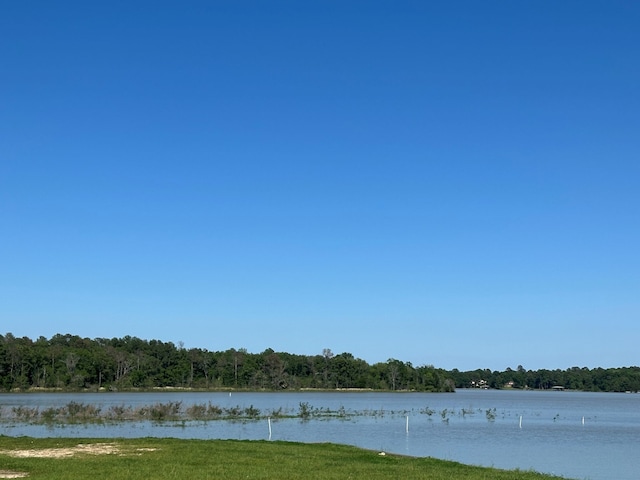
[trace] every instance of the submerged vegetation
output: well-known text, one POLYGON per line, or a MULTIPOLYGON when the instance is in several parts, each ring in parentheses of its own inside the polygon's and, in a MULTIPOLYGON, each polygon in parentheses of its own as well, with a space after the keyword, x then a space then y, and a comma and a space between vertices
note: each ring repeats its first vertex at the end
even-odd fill
POLYGON ((188 440, 147 438, 135 439, 101 440, 13 438, 0 436, 0 471, 8 478, 25 477, 52 480, 95 477, 98 471, 101 478, 136 480, 161 479, 223 478, 228 479, 299 479, 322 480, 352 478, 385 479, 389 478, 444 480, 456 479, 477 480, 548 480, 560 478, 530 471, 508 470, 464 465, 456 462, 426 458, 414 458, 383 454, 353 447, 331 444, 304 444, 289 442, 218 440, 188 440))
POLYGON ((347 352, 335 355, 328 348, 318 355, 299 355, 268 349, 261 353, 251 353, 241 348, 215 352, 199 348, 187 349, 169 342, 143 340, 135 337, 89 339, 71 335, 56 335, 49 339, 41 337, 34 341, 26 337, 18 338, 8 333, 0 336, 0 390, 56 389, 73 391, 86 390, 120 390, 165 388, 275 390, 304 389, 362 389, 400 391, 451 392, 456 388, 494 388, 547 389, 558 388, 591 391, 640 391, 640 367, 593 369, 573 367, 567 370, 526 370, 521 366, 501 372, 481 369, 463 372, 456 369, 448 371, 430 365, 414 366, 409 362, 393 359, 371 365, 347 352))
POLYGON ((444 409, 437 411, 429 407, 413 410, 351 410, 341 406, 334 410, 327 407, 315 407, 307 402, 300 402, 298 408, 282 407, 262 410, 251 405, 247 407, 235 406, 225 407, 209 403, 183 405, 182 401, 174 401, 134 407, 129 405, 111 405, 105 408, 95 404, 72 401, 63 406, 34 407, 24 406, 0 407, 0 423, 17 423, 55 425, 66 424, 140 422, 148 421, 155 422, 184 422, 188 421, 205 422, 222 420, 229 421, 249 421, 270 418, 276 419, 297 418, 303 421, 323 419, 349 420, 358 417, 375 417, 415 415, 425 415, 430 421, 439 417, 445 424, 453 417, 464 418, 478 414, 486 414, 487 420, 494 421, 496 416, 496 409, 486 410, 469 408, 457 409, 444 409))

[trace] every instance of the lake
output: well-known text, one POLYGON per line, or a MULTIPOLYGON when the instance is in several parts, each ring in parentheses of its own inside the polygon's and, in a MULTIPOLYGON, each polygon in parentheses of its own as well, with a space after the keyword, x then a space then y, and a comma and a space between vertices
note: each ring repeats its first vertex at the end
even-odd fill
POLYGON ((637 480, 640 476, 640 394, 501 390, 459 390, 450 394, 370 392, 236 392, 231 394, 219 392, 103 393, 64 394, 58 393, 0 394, 0 434, 12 436, 59 437, 144 437, 148 436, 207 439, 264 439, 306 442, 330 442, 348 444, 378 451, 416 456, 428 456, 478 465, 509 469, 531 469, 575 479, 606 480, 637 480), (37 407, 41 410, 65 405, 72 401, 95 404, 106 410, 109 406, 141 406, 180 401, 184 406, 210 403, 224 408, 253 406, 265 414, 279 409, 286 414, 297 415, 301 404, 341 412, 341 417, 303 418, 279 418, 235 421, 221 420, 154 423, 143 421, 97 424, 33 425, 10 421, 12 407, 37 407))

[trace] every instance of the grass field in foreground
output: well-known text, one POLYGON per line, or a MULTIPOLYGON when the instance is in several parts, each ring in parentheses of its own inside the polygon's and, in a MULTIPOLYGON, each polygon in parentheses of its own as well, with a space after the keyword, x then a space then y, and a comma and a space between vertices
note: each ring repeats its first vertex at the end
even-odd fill
POLYGON ((157 479, 378 479, 489 480, 548 480, 556 477, 525 471, 508 471, 463 465, 459 463, 428 458, 412 458, 388 454, 384 455, 350 446, 330 444, 306 444, 274 441, 192 440, 157 438, 123 439, 44 439, 0 436, 0 478, 17 478, 8 476, 21 474, 30 479, 111 479, 144 480, 157 479))

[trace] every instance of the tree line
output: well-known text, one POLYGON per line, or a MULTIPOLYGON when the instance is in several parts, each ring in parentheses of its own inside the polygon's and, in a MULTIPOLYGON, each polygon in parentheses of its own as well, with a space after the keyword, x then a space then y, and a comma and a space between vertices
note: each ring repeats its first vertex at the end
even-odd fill
POLYGON ((520 365, 515 370, 508 368, 504 371, 493 371, 486 369, 480 369, 462 372, 455 369, 446 374, 455 381, 456 387, 487 388, 551 389, 556 388, 600 392, 640 392, 640 367, 636 366, 613 368, 602 368, 572 367, 565 370, 554 369, 527 370, 520 365))
POLYGON ((335 355, 329 348, 316 355, 301 355, 267 349, 260 353, 251 353, 242 348, 214 351, 198 348, 186 349, 180 344, 131 337, 90 339, 68 334, 33 340, 26 337, 18 338, 8 333, 0 336, 0 390, 8 391, 17 389, 50 388, 69 390, 117 390, 171 387, 206 389, 259 389, 278 390, 311 388, 322 389, 371 389, 375 390, 449 392, 457 388, 497 388, 544 389, 561 388, 588 391, 640 392, 640 367, 600 368, 573 367, 566 370, 525 370, 520 364, 515 370, 495 371, 480 369, 470 371, 446 370, 427 365, 415 367, 409 362, 393 359, 371 365, 347 352, 335 355))
POLYGON ((225 351, 210 351, 199 348, 186 349, 182 345, 156 340, 145 340, 134 337, 89 339, 67 334, 58 334, 49 339, 41 337, 34 341, 26 337, 18 338, 8 333, 0 336, 0 389, 7 390, 41 388, 56 388, 70 390, 97 389, 149 389, 163 387, 210 389, 223 389, 227 388, 280 390, 309 388, 324 389, 352 388, 382 390, 454 391, 454 383, 443 370, 428 366, 414 367, 411 363, 393 359, 371 365, 349 353, 334 354, 329 348, 316 355, 299 355, 268 349, 261 353, 250 353, 243 349, 229 349, 225 351))

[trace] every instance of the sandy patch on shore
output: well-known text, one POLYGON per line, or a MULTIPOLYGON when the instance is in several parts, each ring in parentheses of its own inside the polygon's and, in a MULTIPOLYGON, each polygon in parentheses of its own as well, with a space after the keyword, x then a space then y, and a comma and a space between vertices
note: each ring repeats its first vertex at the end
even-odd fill
POLYGON ((10 456, 20 458, 60 458, 73 456, 80 453, 94 455, 115 454, 120 452, 119 448, 114 444, 106 443, 98 443, 96 444, 80 444, 74 447, 64 448, 33 449, 21 450, 8 450, 0 451, 0 454, 4 454, 10 456))
POLYGON ((28 474, 29 473, 6 470, 0 470, 0 478, 4 479, 23 478, 28 476, 28 474))
MULTIPOLYGON (((94 444, 79 444, 74 447, 39 449, 11 450, 0 450, 0 454, 2 454, 18 458, 59 458, 70 457, 79 454, 99 455, 116 454, 124 455, 129 454, 140 455, 144 452, 149 452, 156 451, 158 448, 138 448, 124 452, 115 444, 111 443, 96 443, 94 444)), ((2 477, 0 474, 0 478, 9 478, 7 477, 2 477)))
MULTIPOLYGON (((140 455, 144 452, 149 452, 156 451, 158 448, 137 448, 128 452, 123 453, 117 445, 112 443, 96 443, 94 444, 79 444, 74 447, 62 448, 35 449, 15 450, 0 450, 0 454, 11 456, 17 458, 64 458, 73 456, 78 454, 101 455, 116 454, 125 455, 127 454, 140 455)), ((25 478, 29 473, 23 472, 0 469, 0 479, 25 478)))

